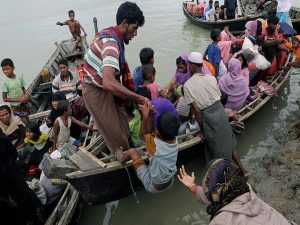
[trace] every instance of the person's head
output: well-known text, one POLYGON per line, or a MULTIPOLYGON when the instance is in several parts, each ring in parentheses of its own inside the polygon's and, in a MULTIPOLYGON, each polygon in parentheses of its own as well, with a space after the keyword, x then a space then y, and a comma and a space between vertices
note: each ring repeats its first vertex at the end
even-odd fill
POLYGON ((202 68, 203 64, 203 57, 201 53, 197 52, 193 52, 189 55, 188 59, 189 63, 189 68, 191 72, 191 74, 194 74, 200 72, 202 68))
POLYGON ((145 81, 150 82, 148 83, 153 83, 155 81, 155 77, 156 71, 152 64, 146 64, 141 67, 141 71, 144 82, 145 81))
POLYGON ((166 141, 170 141, 174 140, 177 135, 178 135, 178 131, 180 126, 179 118, 172 113, 170 112, 164 112, 158 117, 157 122, 157 131, 161 139, 165 140, 166 141))
POLYGON ((57 110, 57 106, 59 101, 63 100, 67 100, 66 99, 65 95, 61 92, 60 91, 56 91, 56 92, 52 94, 52 103, 51 101, 53 109, 57 110))
POLYGON ((144 97, 145 97, 151 101, 151 94, 150 90, 146 87, 138 87, 136 91, 135 92, 135 93, 144 97))
POLYGON ((136 3, 126 1, 126 2, 122 3, 118 9, 116 16, 116 21, 119 28, 123 36, 124 42, 125 44, 129 44, 129 42, 133 37, 137 35, 137 29, 142 26, 143 26, 145 21, 143 13, 136 3))
POLYGON ((30 120, 26 126, 26 137, 31 140, 38 140, 39 136, 40 138, 41 133, 40 128, 39 129, 40 125, 40 124, 36 122, 31 122, 30 120))
POLYGON ((74 10, 69 10, 68 13, 68 15, 71 21, 74 21, 75 17, 75 13, 74 10))
POLYGON ((215 13, 217 14, 221 13, 219 12, 221 11, 219 6, 215 6, 215 13))
POLYGON ((267 23, 269 27, 270 25, 274 27, 274 29, 278 29, 277 28, 279 22, 279 18, 278 17, 274 15, 270 15, 267 19, 267 23))
POLYGON ((10 107, 7 105, 3 105, 1 106, 0 107, 0 121, 4 124, 8 126, 9 124, 10 126, 11 112, 12 114, 10 107))
POLYGON ((142 65, 149 64, 154 64, 154 52, 152 48, 150 48, 146 47, 146 48, 141 49, 139 56, 140 57, 140 61, 142 65))
POLYGON ((205 173, 202 183, 202 188, 199 193, 202 201, 207 205, 207 214, 211 215, 211 219, 216 215, 218 211, 233 200, 241 195, 250 191, 244 176, 242 172, 236 164, 231 161, 227 159, 216 159, 208 164, 208 168, 205 173))
POLYGON ((71 116, 72 114, 72 109, 70 103, 66 100, 62 100, 58 102, 57 109, 59 116, 65 115, 66 116, 71 116))
POLYGON ((182 57, 184 56, 183 55, 179 56, 176 60, 177 71, 182 74, 183 74, 187 73, 188 69, 188 64, 186 58, 182 57))
POLYGON ((14 64, 12 60, 8 58, 6 58, 1 61, 1 65, 3 72, 7 77, 11 77, 14 73, 14 68, 15 70, 14 64))
POLYGON ((214 3, 214 7, 219 7, 219 1, 215 1, 214 3))
POLYGON ((211 39, 215 42, 219 42, 221 39, 221 30, 219 29, 213 29, 210 34, 211 39))
POLYGON ((59 59, 58 65, 60 73, 64 76, 69 76, 69 70, 68 61, 65 59, 61 59, 60 61, 59 59))
POLYGON ((209 0, 209 6, 212 7, 213 5, 213 0, 209 0))
POLYGON ((231 75, 232 76, 237 76, 241 75, 241 71, 242 65, 239 60, 240 59, 235 58, 231 58, 228 62, 228 71, 231 75))
POLYGON ((300 46, 300 39, 299 39, 296 37, 292 37, 292 48, 294 49, 298 49, 300 46))
POLYGON ((268 25, 267 29, 266 27, 267 34, 270 38, 271 37, 274 35, 275 31, 275 30, 274 26, 270 25, 268 25))
POLYGON ((223 11, 224 11, 225 6, 223 5, 221 5, 220 10, 223 11))
POLYGON ((247 67, 248 67, 248 63, 246 59, 242 53, 238 54, 236 58, 239 60, 241 64, 241 68, 243 69, 247 67))

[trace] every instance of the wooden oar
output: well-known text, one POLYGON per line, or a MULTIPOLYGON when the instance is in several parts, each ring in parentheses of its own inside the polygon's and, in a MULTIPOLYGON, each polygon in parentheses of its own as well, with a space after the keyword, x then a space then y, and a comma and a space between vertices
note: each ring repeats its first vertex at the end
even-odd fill
POLYGON ((99 32, 98 31, 97 18, 95 17, 94 16, 93 21, 94 25, 95 35, 99 32))

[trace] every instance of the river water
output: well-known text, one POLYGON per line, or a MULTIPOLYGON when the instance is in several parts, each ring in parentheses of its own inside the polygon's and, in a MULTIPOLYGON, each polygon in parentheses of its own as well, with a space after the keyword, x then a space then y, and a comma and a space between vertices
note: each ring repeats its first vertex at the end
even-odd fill
MULTIPOLYGON (((54 25, 58 21, 63 21, 67 19, 67 12, 70 8, 76 11, 76 17, 88 33, 88 42, 92 39, 94 32, 92 19, 95 15, 98 19, 98 25, 99 29, 115 24, 115 12, 122 1, 116 0, 53 0, 49 1, 31 0, 22 1, 18 0, 5 1, 0 14, 0 59, 7 57, 14 59, 17 74, 23 74, 28 85, 34 79, 55 49, 54 42, 66 39, 70 37, 68 28, 54 25), (13 13, 8 9, 13 9, 13 13)), ((126 48, 127 59, 132 70, 139 64, 139 50, 144 47, 152 47, 155 52, 155 65, 157 72, 156 78, 162 85, 166 85, 175 70, 175 59, 183 52, 189 52, 197 50, 203 52, 207 46, 211 42, 208 31, 192 24, 185 18, 182 12, 180 0, 137 0, 138 4, 144 12, 146 20, 145 25, 138 30, 138 36, 134 38, 126 48)), ((147 225, 166 225, 173 224, 184 225, 207 224, 208 218, 204 207, 197 202, 192 195, 176 181, 172 189, 158 195, 151 195, 142 190, 137 192, 136 196, 130 196, 121 200, 104 205, 86 207, 83 212, 80 224, 89 225, 99 224, 112 225, 142 224, 147 225)), ((268 104, 246 123, 246 134, 238 138, 238 147, 243 161, 250 169, 270 148, 270 142, 272 138, 274 129, 280 127, 293 112, 299 108, 296 102, 300 93, 299 82, 299 72, 295 72, 296 76, 291 76, 279 93, 279 97, 272 102, 268 104)), ((196 180, 200 180, 200 174, 204 163, 202 156, 186 165, 188 171, 196 171, 196 180)), ((300 7, 299 0, 294 0, 293 5, 300 7)), ((1 82, 3 74, 1 73, 0 78, 1 82)))

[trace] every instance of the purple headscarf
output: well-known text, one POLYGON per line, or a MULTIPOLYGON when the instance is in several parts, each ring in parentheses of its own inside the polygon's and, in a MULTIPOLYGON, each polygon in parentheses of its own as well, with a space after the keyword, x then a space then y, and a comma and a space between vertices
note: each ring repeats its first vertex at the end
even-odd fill
POLYGON ((245 28, 247 29, 245 33, 246 33, 246 36, 249 36, 249 34, 252 34, 255 38, 257 34, 257 20, 253 20, 255 21, 249 21, 245 24, 245 28))
POLYGON ((174 106, 168 99, 162 98, 158 98, 154 100, 153 99, 152 104, 155 110, 155 112, 154 116, 153 121, 155 128, 157 127, 157 121, 160 115, 161 115, 166 112, 170 112, 176 116, 177 118, 178 116, 178 114, 174 106))
POLYGON ((228 63, 228 72, 226 75, 222 76, 219 82, 219 87, 222 92, 226 93, 228 97, 227 100, 225 107, 233 110, 237 110, 241 109, 244 103, 250 92, 249 87, 248 87, 244 76, 242 75, 241 70, 241 64, 239 60, 235 58, 231 58, 228 63))
POLYGON ((187 67, 187 72, 185 73, 181 73, 177 68, 174 76, 174 78, 176 81, 176 85, 182 85, 189 79, 191 75, 189 69, 188 56, 190 56, 186 53, 184 53, 180 55, 180 59, 181 58, 184 60, 187 67))

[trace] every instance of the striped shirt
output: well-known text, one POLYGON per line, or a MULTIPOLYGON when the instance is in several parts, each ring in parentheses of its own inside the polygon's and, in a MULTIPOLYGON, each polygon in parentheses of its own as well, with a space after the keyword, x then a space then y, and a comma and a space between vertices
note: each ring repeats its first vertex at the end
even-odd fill
POLYGON ((99 39, 92 43, 88 51, 85 56, 84 68, 85 74, 85 81, 88 83, 92 83, 99 87, 102 87, 102 80, 103 68, 107 66, 112 67, 119 71, 120 71, 119 58, 120 53, 117 41, 113 38, 103 38, 99 39))
POLYGON ((70 73, 69 81, 68 79, 67 82, 61 74, 60 74, 56 76, 52 83, 52 92, 60 91, 61 92, 65 95, 67 100, 70 101, 71 101, 77 98, 78 97, 77 92, 78 81, 74 78, 72 74, 70 73))

